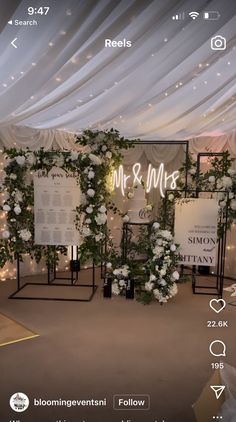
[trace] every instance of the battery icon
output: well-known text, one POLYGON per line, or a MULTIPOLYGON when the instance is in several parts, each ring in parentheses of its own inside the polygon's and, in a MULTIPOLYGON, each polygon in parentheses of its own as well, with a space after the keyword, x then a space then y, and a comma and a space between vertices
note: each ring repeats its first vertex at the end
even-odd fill
POLYGON ((203 19, 208 20, 218 20, 220 17, 220 13, 217 11, 205 11, 207 12, 203 12, 203 19))

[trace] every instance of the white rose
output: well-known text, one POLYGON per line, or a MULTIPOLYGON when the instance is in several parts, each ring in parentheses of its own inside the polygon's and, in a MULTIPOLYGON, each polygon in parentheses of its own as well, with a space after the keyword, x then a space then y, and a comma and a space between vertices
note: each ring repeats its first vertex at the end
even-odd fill
POLYGON ((155 267, 155 271, 159 272, 157 271, 159 271, 159 266, 157 264, 155 267))
POLYGON ((231 177, 225 176, 224 176, 221 178, 222 184, 225 188, 229 188, 232 187, 233 182, 232 181, 231 177))
POLYGON ((156 276, 153 274, 151 274, 149 278, 149 282, 150 280, 151 282, 156 280, 156 276))
POLYGON ((172 278, 175 280, 178 280, 179 278, 179 273, 176 271, 175 270, 172 274, 172 278))
POLYGON ((171 240, 172 239, 172 235, 170 231, 166 230, 162 230, 161 233, 162 236, 168 240, 171 240))
POLYGON ((3 210, 7 212, 9 212, 11 209, 9 205, 5 204, 4 206, 3 204, 3 210))
POLYGON ((60 155, 55 157, 55 165, 58 167, 63 167, 64 163, 64 158, 62 154, 60 155))
POLYGON ((105 213, 99 213, 95 218, 97 224, 100 225, 104 225, 106 223, 107 219, 107 217, 105 213))
POLYGON ((14 208, 14 211, 16 215, 19 215, 21 213, 21 209, 17 204, 14 208))
POLYGON ((95 235, 95 241, 98 242, 103 238, 103 234, 99 233, 100 234, 95 235))
POLYGON ((125 287, 126 283, 125 280, 124 281, 123 279, 119 281, 120 288, 121 287, 125 287))
POLYGON ((9 177, 11 178, 9 179, 16 180, 17 178, 17 176, 15 174, 11 173, 9 177))
POLYGON ((145 209, 148 211, 152 211, 153 207, 151 204, 147 204, 149 205, 146 205, 145 209))
POLYGON ((104 153, 107 149, 107 146, 105 145, 103 145, 101 149, 104 153))
POLYGON ((99 208, 99 212, 104 213, 107 211, 106 207, 103 205, 99 208))
POLYGON ((167 282, 163 279, 161 279, 159 284, 164 287, 165 286, 167 285, 167 282))
POLYGON ((160 275, 163 276, 167 275, 166 274, 166 269, 161 269, 160 271, 160 275))
POLYGON ((24 156, 17 156, 15 159, 18 165, 23 166, 25 164, 25 160, 26 160, 24 156))
POLYGON ((231 192, 229 194, 229 199, 233 199, 234 198, 234 194, 235 193, 231 192))
POLYGON ((3 238, 8 239, 10 235, 9 231, 7 230, 3 231, 2 234, 3 238))
POLYGON ((89 155, 89 159, 96 165, 100 165, 102 164, 102 160, 97 155, 90 153, 89 155))
POLYGON ((170 250, 173 252, 177 251, 175 250, 177 249, 175 244, 173 244, 170 246, 170 250))
POLYGON ((112 263, 110 262, 109 261, 106 265, 106 266, 108 269, 112 268, 112 263))
POLYGON ((89 206, 89 207, 86 208, 86 213, 91 214, 93 212, 93 208, 89 206))
POLYGON ((145 290, 150 292, 151 291, 153 290, 154 284, 155 283, 153 283, 149 281, 150 282, 146 282, 145 285, 145 290))
POLYGON ((105 158, 111 159, 112 157, 112 153, 109 151, 107 151, 105 155, 107 157, 105 158))
POLYGON ((91 219, 89 218, 88 217, 85 221, 86 224, 90 224, 91 223, 91 219))
POLYGON ((129 216, 127 214, 123 216, 123 221, 126 222, 124 223, 129 222, 129 216))
POLYGON ((112 294, 117 295, 117 297, 120 293, 120 290, 118 284, 118 283, 113 282, 112 285, 112 294))
POLYGON ((153 223, 153 226, 152 227, 156 230, 158 230, 160 228, 160 224, 157 222, 153 223))
POLYGON ((215 183, 215 176, 211 175, 213 176, 209 176, 208 181, 211 183, 215 183))
POLYGON ((189 170, 189 172, 191 175, 195 175, 196 173, 196 168, 193 168, 189 170))
POLYGON ((175 296, 178 292, 178 288, 176 283, 172 283, 174 284, 170 287, 169 292, 169 296, 171 297, 175 296))
POLYGON ((88 189, 87 191, 87 195, 90 197, 94 197, 95 193, 96 192, 92 189, 88 189))
POLYGON ((78 159, 79 153, 76 151, 71 151, 70 156, 71 161, 76 161, 78 159))
POLYGON ((96 176, 95 175, 94 171, 90 170, 88 173, 88 179, 92 179, 96 176))
POLYGON ((169 201, 173 201, 174 197, 174 195, 172 193, 168 195, 168 199, 169 201))
POLYGON ((25 229, 23 229, 19 231, 19 236, 23 239, 21 240, 27 241, 31 238, 31 234, 29 230, 25 229))
POLYGON ((21 193, 18 189, 15 193, 15 198, 16 202, 22 202, 23 199, 22 192, 21 193))
POLYGON ((87 237, 91 235, 91 230, 89 228, 85 227, 83 227, 82 231, 82 235, 85 237, 87 237))
POLYGON ((231 200, 230 205, 231 209, 234 211, 236 211, 236 200, 234 199, 235 200, 231 200))

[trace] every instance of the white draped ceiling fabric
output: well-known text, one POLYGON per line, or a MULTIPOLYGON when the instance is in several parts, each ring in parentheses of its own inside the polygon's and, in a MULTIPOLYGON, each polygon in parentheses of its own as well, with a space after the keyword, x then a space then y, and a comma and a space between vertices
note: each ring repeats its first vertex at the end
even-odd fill
MULTIPOLYGON (((9 146, 9 133, 13 131, 12 137, 25 146, 28 138, 29 146, 44 145, 51 147, 53 137, 58 140, 58 145, 64 147, 70 140, 54 133, 55 128, 76 134, 89 127, 99 129, 118 128, 123 136, 145 139, 184 139, 207 135, 213 136, 232 132, 235 128, 236 27, 236 2, 232 0, 196 0, 192 1, 160 0, 83 0, 47 1, 51 8, 46 16, 32 16, 39 21, 39 25, 31 27, 8 25, 8 19, 29 19, 27 13, 28 1, 13 0, 11 17, 8 12, 9 8, 8 1, 1 5, 0 70, 0 128, 2 141, 9 146), (219 51, 210 49, 210 38, 219 34, 227 39, 227 49, 219 51), (104 48, 105 38, 116 40, 131 40, 132 48, 104 48), (221 15, 219 20, 209 21, 202 19, 203 10, 217 10, 221 15), (194 20, 188 18, 188 12, 193 10, 200 12, 200 17, 194 20), (185 11, 186 19, 174 21, 171 16, 185 11), (24 127, 37 129, 36 136, 30 135, 24 127), (13 48, 11 42, 15 37, 18 48, 13 48)), ((33 0, 33 7, 43 6, 41 1, 33 0)))

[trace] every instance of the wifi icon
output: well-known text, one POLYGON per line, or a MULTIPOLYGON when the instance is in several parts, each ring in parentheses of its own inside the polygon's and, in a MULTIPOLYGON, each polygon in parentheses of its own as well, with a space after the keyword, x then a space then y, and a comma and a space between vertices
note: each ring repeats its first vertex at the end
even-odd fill
POLYGON ((190 12, 189 15, 194 21, 199 15, 199 13, 194 11, 192 12, 190 12))

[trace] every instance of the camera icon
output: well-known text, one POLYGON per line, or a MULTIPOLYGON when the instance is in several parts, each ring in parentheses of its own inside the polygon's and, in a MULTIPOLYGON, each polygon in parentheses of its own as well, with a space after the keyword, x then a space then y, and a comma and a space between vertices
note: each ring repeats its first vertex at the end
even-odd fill
POLYGON ((214 50, 225 50, 226 48, 226 38, 220 35, 216 35, 215 37, 211 38, 211 49, 214 50))

